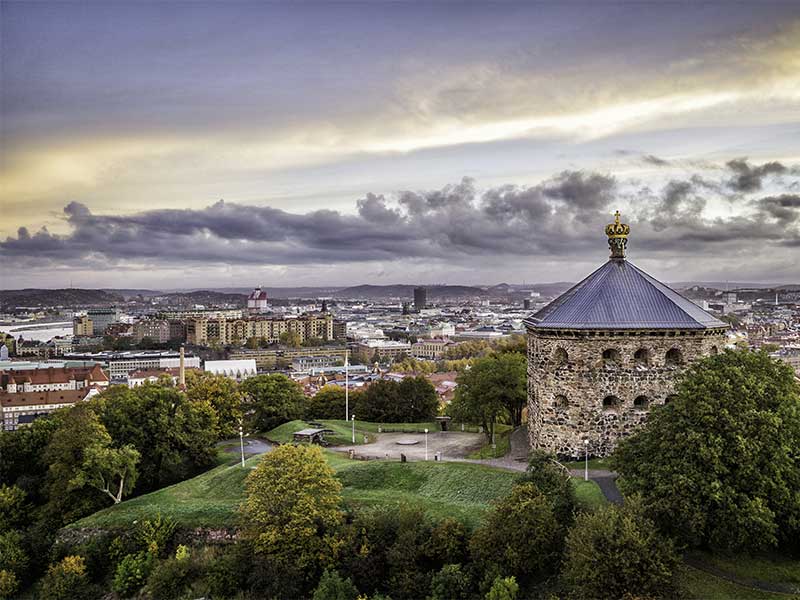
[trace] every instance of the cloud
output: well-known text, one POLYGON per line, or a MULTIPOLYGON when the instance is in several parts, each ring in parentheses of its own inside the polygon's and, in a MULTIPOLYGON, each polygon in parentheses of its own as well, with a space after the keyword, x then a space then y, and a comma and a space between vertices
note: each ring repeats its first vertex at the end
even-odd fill
POLYGON ((735 174, 728 182, 728 186, 734 190, 740 192, 753 192, 761 189, 763 180, 770 175, 779 175, 784 173, 788 170, 784 165, 777 161, 765 163, 761 165, 750 165, 746 158, 730 160, 726 165, 735 174))
POLYGON ((667 166, 671 163, 668 160, 660 158, 656 156, 651 154, 647 154, 642 156, 641 158, 643 162, 656 166, 667 166))
MULTIPOLYGON (((506 264, 536 260, 589 260, 602 256, 602 228, 618 207, 632 226, 632 248, 641 257, 704 255, 746 252, 753 261, 769 259, 770 248, 796 247, 800 241, 800 195, 787 193, 746 200, 746 210, 729 217, 707 215, 707 203, 718 184, 694 177, 670 180, 659 192, 634 188, 610 174, 580 171, 563 171, 533 186, 503 185, 481 191, 470 177, 436 190, 399 192, 388 196, 371 193, 356 201, 354 213, 320 209, 300 214, 274 208, 221 201, 201 209, 148 210, 128 215, 97 215, 82 203, 71 201, 62 211, 70 232, 61 236, 42 228, 32 234, 26 226, 0 243, 0 255, 9 265, 37 267, 57 265, 144 265, 153 269, 190 265, 199 268, 209 265, 271 265, 275 267, 325 265, 431 263, 479 267, 500 261, 506 264)), ((746 166, 749 172, 774 173, 772 168, 746 166)))

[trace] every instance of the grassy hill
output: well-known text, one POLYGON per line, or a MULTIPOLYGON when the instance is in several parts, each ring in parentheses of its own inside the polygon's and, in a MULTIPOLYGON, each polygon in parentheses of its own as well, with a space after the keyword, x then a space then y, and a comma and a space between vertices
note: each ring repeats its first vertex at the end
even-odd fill
MULTIPOLYGON (((326 435, 326 440, 334 445, 352 445, 352 422, 343 420, 326 420, 315 421, 336 433, 326 435)), ((281 443, 290 443, 294 432, 311 427, 305 420, 295 420, 283 424, 271 430, 266 436, 271 441, 281 443)), ((426 423, 394 423, 382 425, 385 428, 389 428, 393 431, 421 432, 426 428, 432 431, 439 431, 439 424, 434 422, 426 423)), ((356 444, 363 444, 365 436, 371 441, 375 440, 374 434, 378 432, 380 424, 356 420, 356 444)))
MULTIPOLYGON (((472 526, 478 523, 492 500, 508 493, 518 473, 470 463, 426 462, 405 463, 378 461, 352 461, 337 453, 326 451, 326 457, 344 485, 343 494, 345 503, 354 506, 373 506, 405 503, 419 505, 435 517, 453 516, 472 526)), ((136 520, 160 513, 175 520, 183 527, 222 527, 235 525, 237 508, 243 498, 245 478, 250 469, 243 469, 237 465, 222 465, 191 479, 127 501, 100 511, 75 523, 69 527, 123 527, 136 520)), ((594 507, 605 502, 596 483, 573 480, 580 502, 587 507, 594 507)), ((252 457, 245 462, 248 467, 254 467, 261 457, 252 457)))

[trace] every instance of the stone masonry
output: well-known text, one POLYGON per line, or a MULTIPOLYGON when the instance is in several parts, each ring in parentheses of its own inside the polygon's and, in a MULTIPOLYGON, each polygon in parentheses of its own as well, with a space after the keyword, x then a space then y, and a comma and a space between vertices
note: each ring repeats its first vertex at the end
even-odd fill
POLYGON ((720 351, 725 343, 725 329, 715 329, 680 331, 538 330, 528 328, 529 435, 532 447, 547 450, 564 457, 583 458, 585 450, 585 440, 589 439, 589 456, 606 456, 612 452, 618 439, 630 433, 645 421, 651 406, 667 403, 674 392, 675 378, 693 361, 720 351))

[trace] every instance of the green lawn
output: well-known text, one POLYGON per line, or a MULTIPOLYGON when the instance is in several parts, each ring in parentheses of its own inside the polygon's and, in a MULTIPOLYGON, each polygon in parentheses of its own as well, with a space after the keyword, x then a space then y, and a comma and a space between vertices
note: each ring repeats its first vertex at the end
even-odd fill
POLYGON ((680 566, 677 576, 678 597, 682 598, 700 600, 784 600, 798 597, 788 594, 770 593, 735 584, 722 579, 684 564, 680 566))
MULTIPOLYGON (((407 503, 419 505, 435 517, 453 516, 472 526, 478 523, 491 501, 508 493, 519 473, 472 463, 424 462, 402 463, 398 462, 350 460, 342 454, 326 450, 325 455, 344 485, 343 496, 345 503, 354 507, 407 503)), ((243 482, 250 468, 242 469, 237 465, 222 465, 194 478, 100 511, 75 523, 70 527, 118 527, 127 525, 136 520, 160 514, 173 518, 183 527, 215 527, 235 525, 236 509, 243 498, 243 482)), ((573 480, 579 502, 587 510, 606 502, 596 483, 573 480)), ((260 457, 252 457, 245 462, 247 467, 255 466, 260 457)))
POLYGON ((496 448, 492 448, 491 441, 486 441, 481 448, 469 454, 466 458, 475 459, 480 459, 497 458, 505 456, 510 450, 510 437, 513 430, 513 426, 502 424, 495 424, 495 436, 496 448))
POLYGON ((705 552, 696 552, 691 556, 705 563, 741 579, 761 580, 765 582, 792 585, 800 590, 800 560, 774 555, 753 556, 737 555, 733 556, 715 555, 705 552))
POLYGON ((572 477, 571 481, 575 490, 576 500, 579 506, 584 510, 592 511, 603 506, 608 502, 598 484, 592 480, 586 481, 572 477))
MULTIPOLYGON (((379 428, 388 429, 394 431, 423 432, 426 427, 430 431, 439 431, 440 427, 437 422, 380 424, 356 420, 356 444, 364 444, 365 436, 367 437, 367 443, 374 441, 379 428)), ((335 434, 327 434, 325 439, 332 445, 352 445, 352 422, 343 420, 325 420, 315 420, 315 422, 323 424, 327 429, 333 430, 335 434)), ((297 431, 311 427, 305 420, 296 420, 281 425, 263 435, 268 439, 280 443, 288 443, 293 441, 292 434, 297 431)))

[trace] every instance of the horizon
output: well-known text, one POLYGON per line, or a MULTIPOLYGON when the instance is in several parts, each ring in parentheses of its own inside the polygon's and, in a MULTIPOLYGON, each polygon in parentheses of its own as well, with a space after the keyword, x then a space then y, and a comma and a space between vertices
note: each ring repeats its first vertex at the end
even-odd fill
POLYGON ((2 2, 0 120, 3 151, 0 160, 0 258, 3 289, 55 287, 170 289, 244 287, 243 281, 286 287, 387 285, 399 280, 475 286, 490 281, 579 281, 603 263, 608 253, 603 229, 617 209, 631 226, 629 259, 663 281, 744 281, 775 284, 796 284, 800 243, 800 5, 783 3, 677 5, 664 3, 505 4, 502 11, 476 4, 411 4, 35 3, 2 2))

